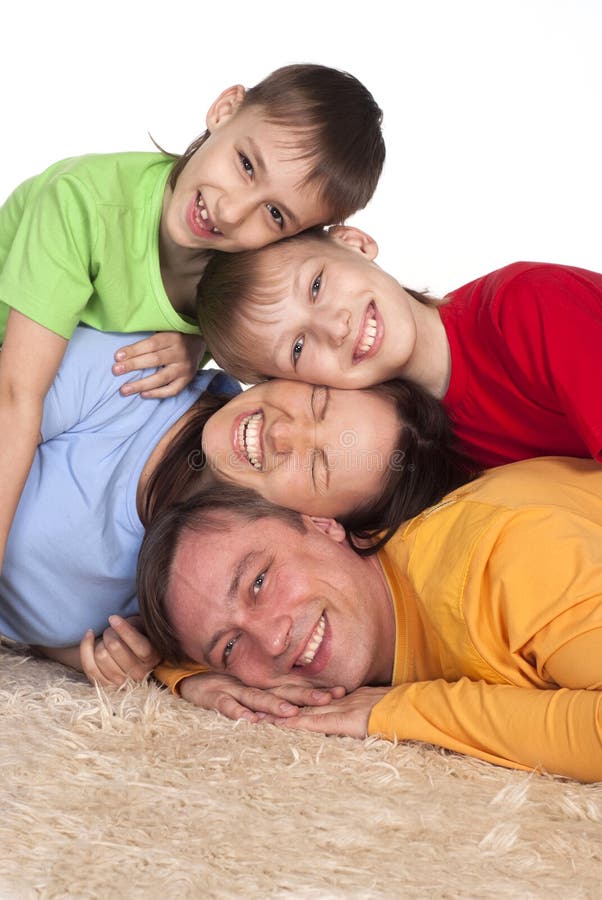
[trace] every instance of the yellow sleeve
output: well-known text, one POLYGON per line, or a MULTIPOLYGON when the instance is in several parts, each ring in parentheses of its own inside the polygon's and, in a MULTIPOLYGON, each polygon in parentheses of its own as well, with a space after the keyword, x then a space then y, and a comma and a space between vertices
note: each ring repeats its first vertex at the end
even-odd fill
POLYGON ((209 671, 208 668, 199 664, 191 664, 187 666, 177 667, 171 665, 167 663, 160 663, 154 670, 154 674, 156 678, 167 686, 172 693, 179 693, 179 686, 183 679, 195 675, 202 674, 209 671))
POLYGON ((602 691, 561 688, 549 690, 476 682, 464 678, 452 683, 441 680, 400 685, 392 690, 373 708, 369 722, 369 732, 393 740, 416 740, 434 744, 509 768, 538 769, 588 782, 602 781, 602 691))

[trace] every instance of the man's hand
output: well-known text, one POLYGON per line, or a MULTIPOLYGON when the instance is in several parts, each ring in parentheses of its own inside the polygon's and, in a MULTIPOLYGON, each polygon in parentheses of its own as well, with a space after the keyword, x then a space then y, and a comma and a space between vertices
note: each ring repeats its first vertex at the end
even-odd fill
POLYGON ((91 683, 98 683, 103 686, 120 686, 129 678, 135 681, 144 681, 155 666, 160 661, 160 657, 146 637, 137 627, 141 621, 137 615, 126 620, 115 614, 109 618, 110 625, 97 641, 92 631, 88 631, 80 643, 80 654, 82 670, 87 676, 91 683))
POLYGON ((202 336, 175 332, 161 332, 122 348, 115 353, 115 363, 112 368, 113 374, 118 375, 137 370, 160 367, 158 371, 136 381, 123 385, 119 391, 124 395, 139 393, 145 398, 162 398, 175 395, 182 391, 197 373, 201 358, 206 349, 206 344, 202 336))
POLYGON ((249 687, 231 676, 210 672, 185 678, 180 684, 180 692, 182 697, 197 706, 214 710, 231 719, 245 719, 251 722, 258 722, 266 718, 288 720, 288 717, 296 716, 300 707, 328 705, 333 699, 344 696, 344 687, 336 687, 325 690, 293 683, 285 684, 266 690, 249 687))
POLYGON ((369 717, 373 706, 392 689, 387 687, 362 687, 322 708, 309 711, 300 711, 298 715, 293 718, 273 718, 273 723, 280 726, 332 735, 347 736, 357 738, 364 738, 367 734, 369 717))

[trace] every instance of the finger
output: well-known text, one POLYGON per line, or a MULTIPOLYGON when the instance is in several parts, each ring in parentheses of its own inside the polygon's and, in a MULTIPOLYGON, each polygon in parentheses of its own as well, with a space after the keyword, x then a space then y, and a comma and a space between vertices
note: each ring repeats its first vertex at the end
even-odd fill
POLYGON ((243 719, 253 723, 260 721, 264 716, 264 714, 253 710, 238 702, 237 699, 230 694, 220 692, 216 697, 210 708, 214 709, 222 715, 228 718, 235 720, 243 719))
POLYGON ((297 716, 293 718, 288 718, 282 717, 274 719, 274 724, 280 727, 284 727, 299 730, 304 730, 319 733, 337 735, 346 733, 340 713, 326 711, 318 709, 314 712, 310 713, 301 713, 297 716))
POLYGON ((143 391, 140 395, 143 399, 163 399, 167 397, 174 396, 181 392, 192 380, 196 374, 196 370, 190 372, 190 376, 180 377, 175 379, 164 386, 156 389, 143 391))
POLYGON ((151 667, 160 661, 160 656, 146 636, 133 624, 122 617, 118 615, 110 615, 109 622, 111 627, 125 645, 135 654, 137 658, 151 667))
POLYGON ((282 698, 299 707, 327 705, 334 699, 344 696, 345 692, 345 688, 339 687, 324 689, 319 689, 312 687, 301 686, 296 684, 284 684, 273 689, 273 693, 282 698))
POLYGON ((96 664, 105 677, 109 678, 115 683, 122 683, 128 677, 136 681, 144 681, 153 667, 151 663, 141 660, 124 644, 116 633, 107 628, 103 636, 102 642, 97 645, 95 652, 96 664))
POLYGON ((151 354, 173 344, 173 333, 167 332, 159 332, 118 349, 114 354, 114 358, 117 363, 127 361, 146 354, 151 354))
POLYGON ((294 705, 272 691, 249 687, 241 684, 228 688, 228 695, 235 697, 236 701, 254 713, 283 717, 295 716, 299 711, 298 706, 294 705))
POLYGON ((88 630, 80 643, 80 657, 82 668, 84 673, 92 684, 97 683, 104 687, 112 686, 115 683, 106 677, 97 664, 95 651, 96 649, 96 638, 93 632, 88 630))
MULTIPOLYGON (((176 380, 182 380, 182 368, 175 366, 165 366, 150 374, 122 385, 120 388, 120 393, 125 396, 143 392, 147 394, 152 391, 169 386, 176 380)), ((184 380, 184 386, 188 381, 184 380)))

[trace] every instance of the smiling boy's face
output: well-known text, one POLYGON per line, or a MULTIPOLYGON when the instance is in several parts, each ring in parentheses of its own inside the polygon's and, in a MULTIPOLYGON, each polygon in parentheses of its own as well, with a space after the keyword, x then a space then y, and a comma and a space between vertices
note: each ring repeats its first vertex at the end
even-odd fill
POLYGON ((329 211, 320 197, 316 185, 303 183, 315 160, 303 158, 293 131, 268 121, 262 109, 255 106, 241 107, 242 93, 231 87, 212 105, 207 117, 209 137, 194 154, 180 173, 174 189, 166 188, 161 229, 164 240, 183 248, 234 252, 261 247, 329 219, 329 211))
POLYGON ((254 293, 261 296, 264 277, 267 304, 244 301, 232 327, 244 329, 248 340, 250 364, 265 376, 301 380, 341 388, 364 388, 401 375, 414 350, 416 339, 416 326, 412 309, 412 300, 395 279, 374 263, 376 244, 356 229, 338 228, 336 236, 321 240, 303 239, 276 246, 262 252, 257 261, 258 274, 254 293))

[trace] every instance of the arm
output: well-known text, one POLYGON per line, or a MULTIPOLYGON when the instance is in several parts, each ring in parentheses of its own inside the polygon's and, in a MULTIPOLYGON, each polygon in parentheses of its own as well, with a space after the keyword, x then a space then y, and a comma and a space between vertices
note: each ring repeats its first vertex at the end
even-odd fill
POLYGON ((436 745, 509 768, 538 769, 588 782, 602 781, 602 692, 564 689, 548 690, 474 682, 464 678, 454 684, 440 680, 402 685, 395 688, 362 688, 325 708, 300 714, 293 719, 276 719, 276 724, 296 729, 361 738, 368 734, 391 740, 414 740, 436 745))
POLYGON ((44 399, 57 371, 67 345, 66 340, 14 310, 10 310, 4 342, 0 357, 0 571, 11 524, 39 441, 44 399))
POLYGON ((162 332, 120 349, 115 354, 115 363, 112 368, 113 374, 118 375, 142 369, 159 367, 158 371, 141 379, 129 383, 120 389, 123 395, 139 393, 145 398, 160 398, 174 395, 181 391, 197 374, 202 357, 206 349, 206 343, 200 335, 184 334, 177 332, 162 332))

